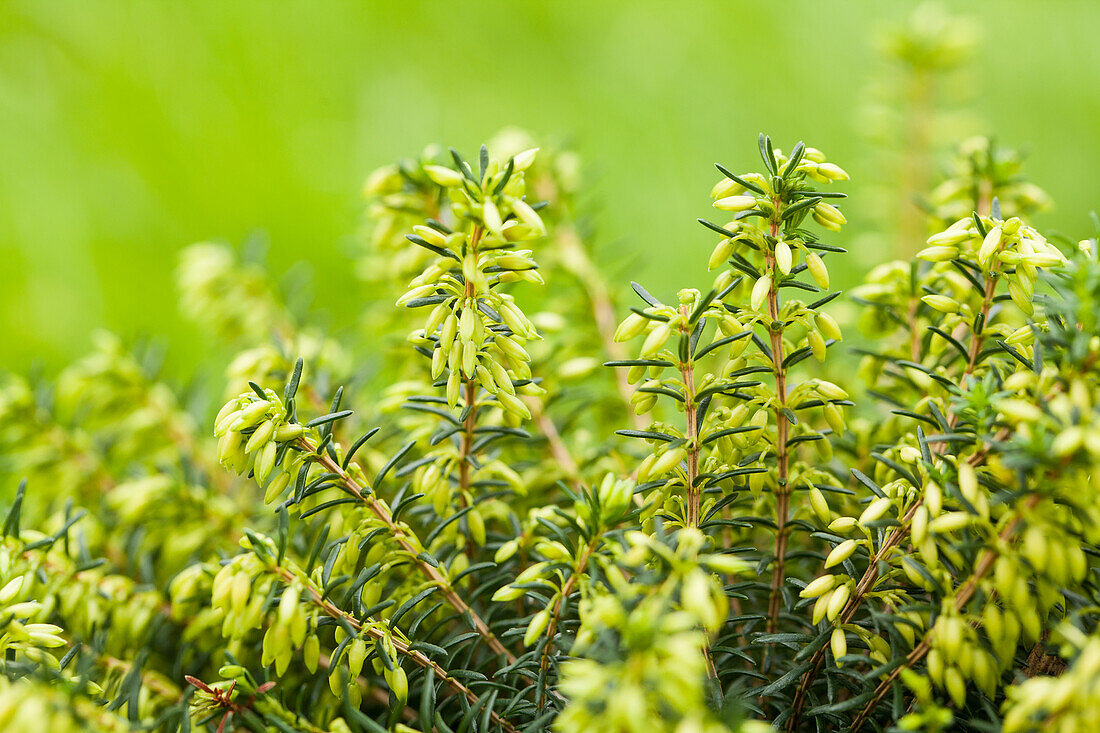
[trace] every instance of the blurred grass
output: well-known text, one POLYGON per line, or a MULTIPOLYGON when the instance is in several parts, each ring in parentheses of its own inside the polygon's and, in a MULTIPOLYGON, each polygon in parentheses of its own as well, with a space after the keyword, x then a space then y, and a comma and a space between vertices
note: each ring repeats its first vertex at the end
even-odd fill
MULTIPOLYGON (((316 303, 341 327, 353 322, 356 304, 373 296, 355 282, 348 259, 361 221, 360 185, 367 171, 437 140, 470 151, 505 124, 569 135, 597 175, 598 229, 605 254, 638 258, 630 274, 663 291, 684 283, 706 284, 705 260, 713 242, 693 221, 706 213, 715 160, 737 169, 755 166, 754 135, 766 129, 785 147, 802 137, 845 166, 853 176, 851 211, 860 207, 858 182, 871 174, 858 109, 875 61, 871 40, 884 19, 903 17, 910 3, 877 1, 753 3, 583 2, 231 2, 60 2, 5 0, 0 9, 0 367, 22 371, 38 360, 52 367, 88 349, 90 330, 104 325, 130 337, 148 333, 169 339, 171 365, 202 358, 208 340, 177 316, 173 278, 176 251, 194 241, 215 238, 238 243, 260 230, 270 239, 270 263, 278 273, 305 259, 312 268, 316 303)), ((1100 43, 1100 4, 1090 1, 986 0, 948 5, 977 19, 985 36, 973 69, 978 117, 1007 144, 1031 147, 1030 176, 1053 195, 1058 207, 1038 223, 1074 234, 1084 233, 1100 166, 1100 43)), ((847 284, 885 253, 855 251, 839 281, 847 284)), ((856 217, 841 241, 857 241, 861 221, 856 217)))

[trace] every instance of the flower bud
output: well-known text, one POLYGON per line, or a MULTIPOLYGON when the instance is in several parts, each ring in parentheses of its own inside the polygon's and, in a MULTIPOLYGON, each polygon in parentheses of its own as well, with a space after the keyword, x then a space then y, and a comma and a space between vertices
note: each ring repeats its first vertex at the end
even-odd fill
POLYGON ((770 275, 764 275, 756 281, 751 292, 750 300, 750 304, 753 310, 760 311, 772 287, 772 279, 770 275))
POLYGON ((384 675, 387 682, 399 705, 403 706, 407 700, 408 696, 408 682, 407 675, 401 666, 395 665, 392 670, 386 670, 384 675))
POLYGON ((824 566, 827 569, 839 564, 848 559, 854 553, 858 546, 857 541, 852 539, 848 539, 835 546, 826 559, 824 566))
POLYGON ((307 669, 311 674, 316 672, 320 653, 320 646, 319 639, 316 634, 311 634, 306 639, 303 646, 303 661, 307 669))
POLYGON ((958 251, 956 247, 941 245, 935 245, 926 248, 918 252, 915 256, 919 259, 931 262, 942 262, 954 259, 958 256, 958 251))
POLYGON ((971 521, 971 516, 965 512, 958 511, 943 514, 931 520, 929 524, 929 530, 935 534, 941 534, 959 530, 969 525, 971 521))
POLYGON ((298 610, 298 603, 299 595, 298 590, 294 585, 290 585, 285 590, 280 600, 278 611, 278 618, 281 623, 285 624, 289 624, 293 619, 298 610))
POLYGON ((846 605, 850 595, 850 589, 848 585, 844 584, 836 588, 830 598, 829 604, 826 613, 826 618, 830 621, 835 621, 846 605))
POLYGON ((19 575, 4 585, 0 592, 0 604, 6 604, 15 598, 23 588, 25 576, 19 575))
POLYGON ((987 266, 993 255, 1001 244, 1002 232, 1002 227, 998 225, 990 229, 985 237, 977 255, 979 263, 983 266, 987 266))
POLYGON ((810 330, 807 334, 807 342, 815 358, 820 362, 825 362, 827 346, 820 332, 816 330, 810 330))
POLYGON ((809 500, 812 508, 819 520, 823 522, 828 522, 831 516, 831 511, 827 502, 822 492, 817 487, 812 487, 809 491, 809 500))
POLYGON ((623 342, 631 339, 644 332, 650 321, 642 315, 631 312, 619 325, 614 335, 615 342, 623 342))
POLYGON ((935 310, 943 313, 952 314, 957 312, 959 308, 958 303, 949 297, 937 294, 929 294, 921 297, 921 300, 935 310))
POLYGON ((711 199, 719 199, 735 195, 744 192, 745 188, 735 181, 727 177, 723 177, 712 187, 711 194, 711 199))
POLYGON ((828 313, 820 312, 815 315, 815 325, 826 338, 838 341, 842 341, 843 337, 842 331, 836 321, 828 313))
POLYGON ((789 244, 785 241, 781 240, 776 243, 775 250, 775 257, 776 263, 780 271, 785 275, 790 273, 793 263, 793 254, 789 244))
POLYGON ((830 639, 830 646, 834 659, 838 660, 842 657, 846 656, 847 652, 847 645, 845 633, 840 627, 833 630, 830 639))
POLYGON ((671 336, 671 330, 667 323, 658 323, 652 329, 644 342, 640 351, 641 358, 649 358, 656 354, 664 345, 671 336))
POLYGON ((945 231, 930 236, 926 241, 927 245, 938 246, 945 246, 956 245, 969 239, 971 235, 969 230, 965 228, 956 228, 952 227, 945 231))
POLYGON ((840 435, 844 433, 846 426, 842 410, 836 405, 832 403, 827 403, 823 408, 823 413, 826 421, 835 434, 840 435))
POLYGON ((755 197, 748 195, 736 195, 718 199, 713 202, 714 208, 726 211, 738 212, 748 210, 754 208, 757 202, 755 197))
POLYGON ((660 476, 674 469, 686 457, 686 452, 683 447, 668 449, 656 459, 651 469, 651 474, 655 476, 660 476))
POLYGON ((719 267, 729 259, 735 248, 735 241, 731 238, 724 238, 719 241, 711 255, 708 264, 708 270, 713 270, 719 267))
POLYGON ((526 630, 523 640, 524 646, 529 646, 533 645, 546 629, 549 623, 550 617, 550 610, 547 608, 536 613, 529 623, 526 630))
POLYGON ((822 258, 816 252, 811 252, 807 254, 806 260, 807 268, 817 285, 824 290, 828 290, 830 281, 828 270, 822 258))
POLYGON ((821 162, 816 167, 816 171, 821 175, 831 181, 838 181, 849 180, 849 174, 840 167, 830 162, 821 162))
POLYGON ((432 181, 443 187, 456 187, 461 186, 464 177, 458 172, 452 169, 442 166, 436 165, 425 165, 424 170, 432 181))
POLYGON ((513 172, 521 172, 526 170, 533 164, 540 149, 539 147, 534 147, 523 151, 517 154, 513 158, 513 172))
POLYGON ((236 426, 230 429, 239 430, 243 430, 258 424, 263 418, 271 406, 271 402, 266 400, 260 400, 254 402, 241 410, 241 414, 236 426))
POLYGON ((875 521, 881 518, 891 506, 892 502, 890 498, 886 497, 879 497, 870 503, 861 514, 858 520, 859 524, 864 525, 875 521))
POLYGON ((837 581, 837 576, 833 575, 825 575, 817 578, 809 583, 799 593, 799 598, 815 598, 833 589, 837 581))

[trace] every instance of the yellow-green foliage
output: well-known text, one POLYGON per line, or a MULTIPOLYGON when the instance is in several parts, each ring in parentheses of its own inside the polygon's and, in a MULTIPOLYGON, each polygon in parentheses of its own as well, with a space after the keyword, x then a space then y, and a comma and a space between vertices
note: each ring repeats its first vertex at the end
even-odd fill
POLYGON ((227 361, 228 401, 214 384, 202 399, 157 377, 157 352, 101 336, 94 353, 52 379, 8 374, 0 384, 0 474, 17 489, 0 536, 0 724, 5 730, 306 731, 613 731, 626 733, 788 730, 1090 730, 1097 702, 1096 558, 1100 535, 1100 268, 1095 238, 1072 244, 1042 233, 1028 217, 1047 197, 1021 177, 1017 154, 972 139, 929 199, 927 242, 907 242, 917 258, 878 265, 848 299, 849 324, 829 267, 845 254, 844 169, 802 142, 780 151, 762 134, 756 170, 722 172, 707 201, 724 218, 699 221, 719 238, 708 261, 715 280, 662 298, 632 282, 636 303, 618 305, 587 236, 577 195, 583 188, 574 154, 509 130, 470 161, 438 148, 369 176, 368 240, 356 257, 370 301, 355 335, 332 333, 261 268, 222 245, 200 244, 184 253, 180 276, 184 311, 238 354, 227 361))

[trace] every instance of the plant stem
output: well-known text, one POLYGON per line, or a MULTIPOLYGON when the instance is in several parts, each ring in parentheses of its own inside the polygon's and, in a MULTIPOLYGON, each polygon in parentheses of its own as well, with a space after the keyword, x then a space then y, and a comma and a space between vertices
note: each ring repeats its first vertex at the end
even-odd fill
MULTIPOLYGON (((687 527, 698 527, 700 522, 700 493, 696 487, 699 465, 699 453, 697 415, 697 407, 695 401, 694 363, 689 344, 687 360, 679 365, 684 387, 685 421, 685 437, 688 442, 686 482, 687 500, 685 523, 687 527)), ((680 313, 685 319, 684 334, 682 338, 690 338, 691 334, 690 328, 685 322, 691 311, 687 304, 681 304, 680 313)))
MULTIPOLYGON (((923 501, 917 500, 902 519, 901 526, 893 530, 870 561, 867 568, 838 618, 837 627, 850 622, 863 601, 867 592, 873 587, 879 576, 878 571, 878 564, 887 557, 888 553, 901 544, 909 534, 912 518, 923 501)), ((807 671, 802 678, 791 703, 791 713, 787 720, 787 731, 796 731, 800 714, 810 687, 819 673, 825 658, 827 646, 823 646, 812 657, 807 671)))
MULTIPOLYGON (((923 499, 918 499, 909 509, 902 519, 899 527, 895 528, 883 543, 870 562, 847 603, 838 618, 837 626, 849 623, 864 601, 867 593, 873 588, 879 577, 879 564, 886 559, 889 553, 902 544, 909 535, 913 516, 923 503, 923 499)), ((789 732, 797 728, 800 714, 810 687, 819 674, 825 658, 827 647, 822 647, 811 658, 810 665, 792 699, 791 706, 792 714, 788 717, 786 728, 789 732)), ((966 459, 970 465, 976 467, 984 461, 989 450, 981 450, 966 459)), ((1003 429, 998 435, 999 440, 1008 436, 1007 429, 1003 429)))
MULTIPOLYGON (((459 461, 459 476, 460 500, 465 506, 470 487, 470 463, 473 455, 474 429, 476 425, 477 406, 476 401, 478 383, 473 375, 466 375, 465 382, 465 415, 459 461)), ((477 257, 477 248, 483 235, 484 229, 479 226, 473 226, 470 237, 470 251, 469 256, 477 257)), ((475 297, 474 283, 467 278, 464 285, 464 296, 467 301, 475 297)))
MULTIPOLYGON (((982 325, 982 332, 974 333, 970 343, 967 365, 959 381, 960 386, 965 387, 967 379, 972 375, 977 365, 977 360, 981 352, 989 314, 996 291, 996 287, 1000 277, 1000 264, 999 261, 985 279, 983 300, 980 310, 980 321, 982 325)), ((948 428, 954 428, 960 416, 952 410, 948 417, 948 428)))
MULTIPOLYGON (((553 607, 545 635, 546 641, 541 652, 539 679, 545 681, 550 661, 550 652, 552 648, 562 610, 568 597, 572 592, 579 576, 585 572, 589 558, 596 545, 597 539, 595 539, 585 546, 570 576, 563 585, 559 596, 553 607)), ((537 706, 540 711, 544 708, 546 700, 543 694, 547 688, 543 687, 538 695, 537 706)))
POLYGON ((907 322, 910 332, 910 360, 919 363, 921 356, 921 335, 917 328, 917 315, 921 302, 920 297, 914 296, 910 301, 907 317, 907 322))
MULTIPOLYGON (((907 656, 904 664, 896 668, 878 685, 872 698, 863 708, 854 720, 850 729, 851 733, 858 731, 889 690, 894 680, 899 676, 902 669, 908 668, 920 661, 931 649, 930 635, 926 635, 922 641, 907 656)), ((996 550, 987 548, 983 553, 973 573, 957 592, 954 605, 957 611, 961 611, 969 602, 977 590, 978 584, 992 568, 999 554, 996 550)), ((998 538, 999 543, 1007 542, 1013 535, 1022 517, 1022 513, 1017 513, 1000 532, 998 538)), ((1032 510, 1041 499, 1041 495, 1032 494, 1024 504, 1024 511, 1032 510)))
POLYGON ((317 456, 318 463, 338 478, 340 487, 362 501, 379 520, 386 524, 396 541, 413 560, 423 574, 442 589, 445 599, 459 613, 469 616, 475 628, 493 651, 503 656, 511 664, 517 659, 496 637, 485 622, 456 592, 448 579, 437 567, 427 562, 422 556, 424 552, 409 541, 407 528, 394 522, 389 507, 371 491, 366 491, 335 461, 325 453, 317 454, 315 445, 301 438, 300 443, 304 449, 317 456))
POLYGON ((476 406, 477 382, 472 379, 468 379, 465 384, 466 417, 463 422, 463 427, 459 461, 459 476, 460 500, 465 506, 470 487, 470 470, 473 453, 474 430, 476 423, 477 404, 476 406))
MULTIPOLYGON (((866 594, 878 579, 878 564, 888 553, 901 544, 909 535, 912 517, 923 503, 923 499, 918 499, 909 509, 903 518, 900 526, 893 530, 880 547, 864 573, 839 617, 837 626, 849 623, 862 603, 866 594)), ((983 301, 980 311, 983 328, 981 333, 973 334, 968 352, 967 364, 959 381, 960 385, 965 385, 967 379, 974 372, 984 339, 985 323, 993 301, 1000 273, 998 264, 986 278, 983 301)), ((811 659, 811 663, 792 699, 791 707, 792 712, 788 719, 787 730, 792 732, 798 723, 801 710, 810 687, 819 673, 824 661, 826 648, 822 647, 811 659)), ((915 307, 910 310, 911 348, 915 362, 920 343, 915 330, 915 307)), ((973 466, 979 465, 984 459, 987 452, 980 451, 967 460, 973 466)), ((948 425, 953 429, 960 416, 953 410, 949 410, 948 425)))
MULTIPOLYGON (((790 491, 788 486, 789 460, 788 452, 789 424, 785 413, 786 401, 786 374, 784 365, 783 326, 779 319, 781 306, 778 294, 778 285, 773 278, 767 297, 767 306, 771 322, 768 326, 775 383, 775 401, 777 474, 776 485, 776 535, 773 562, 773 573, 769 603, 767 630, 773 634, 778 628, 781 607, 781 592, 785 570, 790 491)), ((781 206, 779 198, 774 198, 775 212, 770 223, 770 235, 775 239, 779 234, 779 225, 781 218, 781 206)), ((773 253, 766 254, 766 267, 770 273, 775 271, 775 262, 773 253)))
MULTIPOLYGON (((477 704, 480 697, 461 682, 450 675, 445 669, 421 652, 413 649, 402 639, 390 637, 395 649, 406 656, 419 666, 427 670, 443 681, 455 692, 462 695, 472 704, 477 704)), ((340 619, 359 631, 365 630, 370 637, 377 640, 385 638, 385 632, 378 628, 374 624, 366 625, 354 616, 345 612, 323 596, 312 583, 304 583, 310 593, 313 603, 321 608, 326 614, 335 619, 340 619)), ((517 729, 501 717, 494 711, 490 711, 491 719, 509 733, 518 733, 517 729)), ((298 579, 290 570, 277 566, 273 570, 288 583, 298 579)))

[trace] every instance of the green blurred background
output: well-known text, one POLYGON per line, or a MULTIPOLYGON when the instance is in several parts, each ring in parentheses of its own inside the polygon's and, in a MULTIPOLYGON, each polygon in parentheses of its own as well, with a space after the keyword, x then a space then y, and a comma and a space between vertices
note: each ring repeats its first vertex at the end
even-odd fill
MULTIPOLYGON (((660 289, 709 282, 704 262, 714 242, 693 220, 707 214, 715 160, 740 170, 754 167, 756 132, 766 129, 786 148, 803 136, 851 172, 850 227, 840 239, 854 249, 842 285, 887 255, 867 236, 879 198, 859 182, 877 178, 865 104, 869 87, 890 77, 872 42, 882 24, 907 17, 911 3, 878 1, 696 2, 251 2, 238 0, 41 2, 2 0, 0 12, 0 368, 23 371, 38 361, 51 368, 88 350, 91 330, 106 326, 129 338, 149 334, 166 338, 176 370, 203 356, 207 339, 178 315, 173 277, 178 249, 200 239, 242 241, 260 231, 270 240, 269 262, 277 274, 309 262, 316 302, 338 328, 353 323, 356 303, 372 297, 356 280, 349 263, 362 225, 361 183, 370 169, 439 141, 470 151, 506 124, 569 137, 590 165, 602 255, 636 258, 630 275, 660 289)), ((1057 202, 1037 223, 1075 235, 1086 233, 1100 160, 1100 2, 990 0, 948 5, 973 19, 983 37, 967 78, 974 132, 995 132, 1004 143, 1031 148, 1030 174, 1057 202)))

